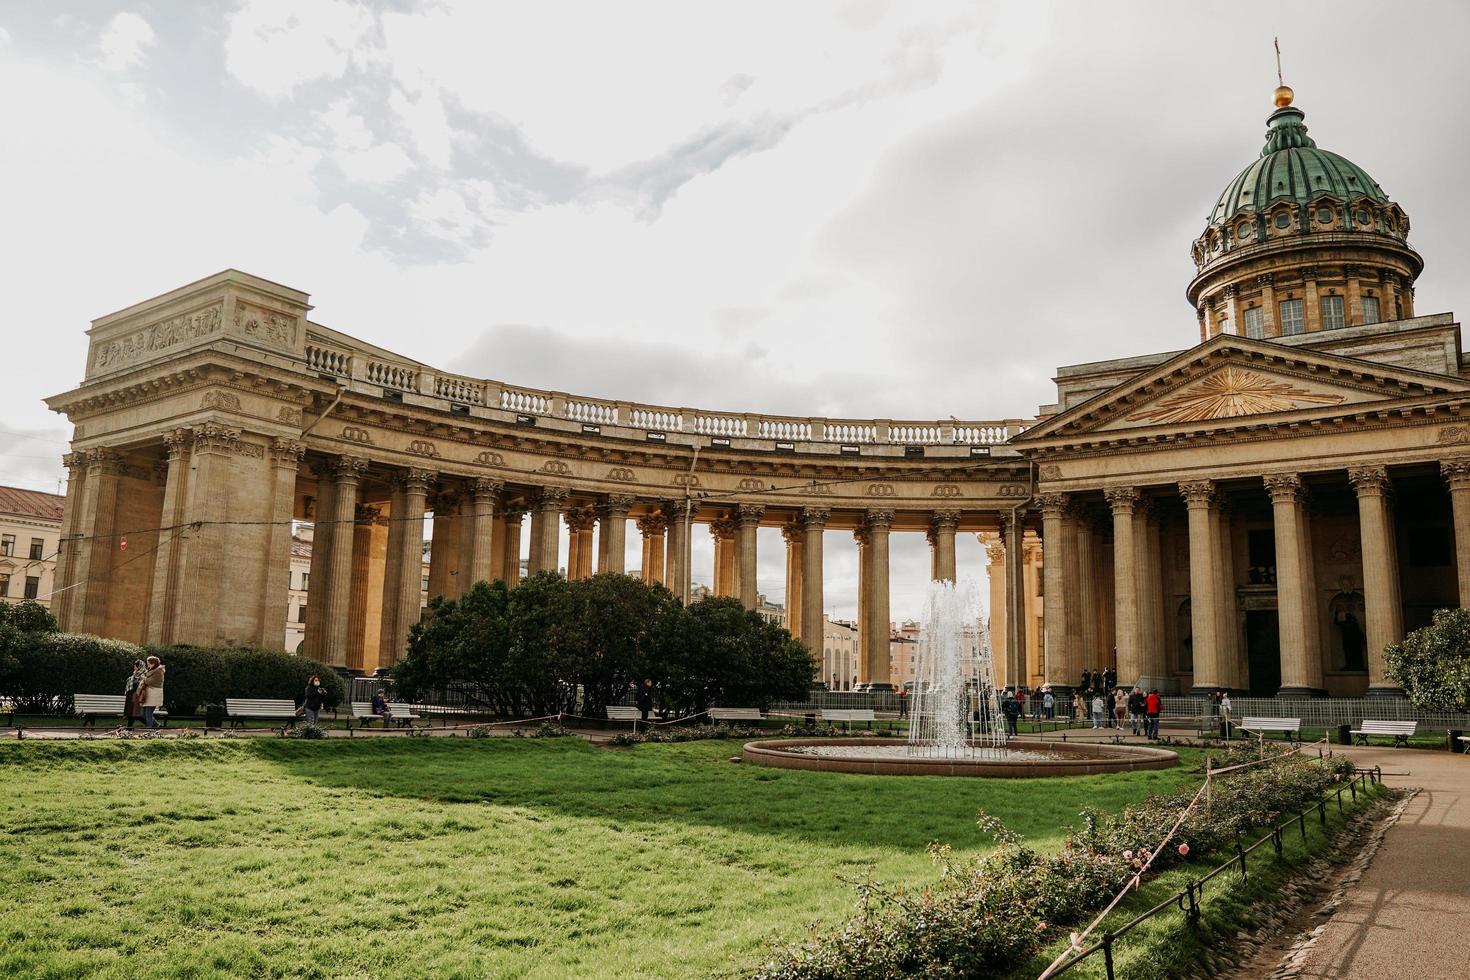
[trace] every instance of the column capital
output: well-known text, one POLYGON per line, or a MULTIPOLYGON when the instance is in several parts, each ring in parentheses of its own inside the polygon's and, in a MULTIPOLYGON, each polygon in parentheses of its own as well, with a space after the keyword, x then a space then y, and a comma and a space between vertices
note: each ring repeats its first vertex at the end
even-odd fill
POLYGON ((1020 531, 1024 531, 1028 516, 1036 512, 1029 505, 1017 508, 1013 510, 1008 508, 1000 510, 998 514, 999 525, 1003 535, 1014 521, 1020 531))
POLYGON ((88 462, 87 457, 87 453, 83 451, 65 453, 62 457, 63 465, 73 472, 85 469, 88 462))
POLYGON ((1384 496, 1392 492, 1392 483, 1385 466, 1364 466, 1350 467, 1348 473, 1350 481, 1359 497, 1372 496, 1384 496))
POLYGON ((798 519, 800 524, 805 528, 816 527, 820 528, 825 527, 830 518, 830 508, 821 508, 803 507, 800 512, 798 519))
POLYGON ((238 450, 241 439, 241 431, 237 428, 211 423, 205 423, 192 428, 192 447, 194 452, 234 452, 238 450))
POLYGON ((788 545, 793 545, 800 544, 803 540, 803 531, 800 524, 794 522, 781 525, 781 532, 784 542, 788 545))
POLYGON ((1470 456, 1455 456, 1448 459, 1439 460, 1439 473, 1449 485, 1451 490, 1470 490, 1470 456))
POLYGON ((187 455, 192 447, 193 437, 193 431, 186 427, 179 427, 164 433, 163 438, 169 460, 181 458, 187 455))
POLYGON ((374 504, 364 504, 360 503, 354 505, 354 524, 370 526, 385 522, 378 506, 374 504))
POLYGON ((1058 519, 1064 517, 1068 509, 1070 498, 1068 494, 1063 492, 1049 492, 1039 495, 1038 499, 1044 518, 1058 519))
POLYGON ((655 536, 663 534, 669 525, 669 519, 667 515, 661 512, 652 512, 637 519, 636 524, 640 532, 647 536, 655 536))
POLYGON ((863 516, 864 526, 871 532, 881 531, 886 532, 891 528, 895 515, 895 511, 882 509, 868 509, 863 516))
POLYGON ((560 512, 565 506, 570 494, 569 487, 550 485, 540 487, 535 498, 536 509, 545 512, 560 512))
POLYGON ((1305 487, 1299 474, 1293 473, 1265 474, 1262 479, 1265 487, 1269 494, 1273 503, 1282 502, 1288 503, 1303 499, 1305 495, 1305 487))
POLYGON ((485 477, 477 477, 470 482, 471 494, 477 499, 496 498, 504 489, 503 481, 485 477))
POLYGON ((622 494, 610 494, 598 504, 598 515, 604 519, 626 518, 636 500, 632 495, 622 494))
POLYGON ((1103 493, 1114 514, 1131 514, 1140 498, 1140 493, 1136 487, 1128 486, 1116 486, 1104 488, 1103 493))
POLYGON ((594 527, 596 520, 596 512, 594 507, 585 506, 569 510, 564 514, 564 519, 569 531, 574 533, 583 531, 590 532, 594 527))
POLYGON ((953 532, 957 531, 961 516, 960 510, 939 510, 932 513, 930 524, 930 529, 936 532, 947 531, 953 532))
POLYGON ((712 538, 732 538, 735 530, 735 521, 727 516, 722 516, 708 522, 708 530, 712 538))
MULTIPOLYGON (((303 459, 306 449, 305 444, 299 440, 277 437, 273 440, 270 451, 274 465, 286 468, 296 468, 303 459)), ((170 444, 170 457, 173 458, 175 454, 174 448, 170 444)))
POLYGON ((330 460, 329 467, 338 483, 349 484, 355 484, 365 473, 367 469, 367 461, 360 457, 343 455, 330 460))
POLYGON ((396 475, 395 480, 396 485, 407 493, 418 493, 427 494, 437 478, 437 472, 410 466, 408 469, 396 475))
POLYGON ((1003 565, 1006 557, 1006 549, 1003 541, 999 539, 991 540, 986 540, 982 539, 982 543, 985 549, 988 561, 990 565, 1003 565))
POLYGON ((1178 488, 1188 507, 1193 508, 1208 508, 1216 499, 1216 484, 1210 480, 1198 480, 1193 481, 1179 482, 1178 488))
POLYGON ((758 526, 766 510, 765 505, 743 504, 737 507, 735 519, 737 525, 743 527, 758 526))
POLYGON ((869 544, 870 540, 870 534, 866 526, 855 529, 852 533, 854 540, 861 546, 865 546, 869 544))

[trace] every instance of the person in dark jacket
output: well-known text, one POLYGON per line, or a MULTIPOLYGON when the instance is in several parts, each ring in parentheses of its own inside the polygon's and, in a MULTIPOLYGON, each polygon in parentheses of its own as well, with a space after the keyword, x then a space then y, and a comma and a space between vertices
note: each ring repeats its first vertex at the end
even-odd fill
POLYGON ((308 679, 304 694, 301 712, 310 724, 318 724, 319 713, 326 704, 328 697, 327 691, 321 682, 320 676, 314 674, 308 679))
POLYGON ((638 689, 635 698, 635 705, 640 712, 642 721, 648 721, 650 713, 653 707, 653 680, 646 679, 638 689))
POLYGON ((132 729, 141 712, 141 685, 146 672, 146 668, 143 660, 138 659, 133 662, 133 668, 132 672, 125 681, 125 695, 124 714, 128 729, 132 729))
POLYGON ((1141 689, 1135 686, 1129 694, 1127 702, 1127 709, 1133 736, 1139 735, 1141 727, 1146 731, 1145 717, 1146 711, 1146 698, 1141 689))
POLYGON ((371 712, 380 719, 385 729, 389 727, 391 714, 390 710, 386 701, 386 692, 384 688, 378 688, 373 695, 371 702, 371 712))
POLYGON ((1006 722, 1007 730, 1009 735, 1018 735, 1018 720, 1022 712, 1021 704, 1014 693, 1009 692, 1001 705, 1001 710, 1006 722))

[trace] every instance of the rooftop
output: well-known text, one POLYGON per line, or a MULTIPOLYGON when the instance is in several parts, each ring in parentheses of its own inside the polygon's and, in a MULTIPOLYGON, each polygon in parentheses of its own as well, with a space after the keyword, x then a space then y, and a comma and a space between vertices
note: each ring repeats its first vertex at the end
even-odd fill
POLYGON ((60 523, 63 512, 64 497, 60 495, 14 487, 0 486, 0 514, 30 517, 60 523))

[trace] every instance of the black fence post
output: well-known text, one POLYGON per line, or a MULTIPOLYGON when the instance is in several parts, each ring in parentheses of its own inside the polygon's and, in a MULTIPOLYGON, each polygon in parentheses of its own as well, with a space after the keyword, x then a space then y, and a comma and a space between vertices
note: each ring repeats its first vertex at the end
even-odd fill
POLYGON ((1325 801, 1319 800, 1317 806, 1319 814, 1319 823, 1325 827, 1327 820, 1327 811, 1325 801))
POLYGON ((1245 883, 1247 879, 1247 873, 1246 854, 1242 842, 1241 835, 1241 831, 1237 830, 1235 844, 1240 866, 1241 882, 1245 883))
POLYGON ((1356 788, 1358 780, 1363 777, 1358 777, 1349 782, 1349 788, 1354 802, 1356 802, 1357 793, 1356 788))
POLYGON ((1305 843, 1307 836, 1305 826, 1305 810, 1299 814, 1298 820, 1301 839, 1305 843))
POLYGON ((1280 824, 1272 827, 1271 836, 1274 850, 1278 861, 1282 860, 1283 856, 1283 837, 1280 824))
POLYGON ((1189 880, 1186 884, 1186 895, 1187 901, 1186 916, 1188 924, 1192 926, 1197 926, 1200 918, 1199 897, 1198 893, 1203 884, 1189 880))
POLYGON ((1112 932, 1105 932, 1102 938, 1102 943, 1107 980, 1115 980, 1113 956, 1112 947, 1114 938, 1112 932))

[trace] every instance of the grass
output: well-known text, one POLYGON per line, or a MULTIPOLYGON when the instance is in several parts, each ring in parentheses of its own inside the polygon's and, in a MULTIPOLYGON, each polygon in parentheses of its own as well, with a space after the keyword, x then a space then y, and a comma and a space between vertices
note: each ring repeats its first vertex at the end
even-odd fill
POLYGON ((981 805, 1042 846, 1056 842, 1083 803, 1106 809, 1196 782, 1188 768, 1057 780, 894 778, 789 771, 730 764, 733 742, 702 742, 607 751, 577 740, 445 739, 306 742, 255 739, 154 742, 4 743, 0 751, 0 977, 233 976, 698 976, 738 974, 761 962, 769 937, 797 937, 812 923, 834 924, 850 911, 855 893, 840 877, 872 868, 886 881, 923 882, 935 874, 923 848, 937 838, 968 852, 984 846, 973 820, 981 805))
MULTIPOLYGON (((1302 872, 1313 857, 1329 850, 1346 823, 1361 809, 1389 792, 1380 786, 1371 786, 1366 793, 1359 787, 1356 801, 1345 791, 1341 813, 1334 802, 1327 806, 1327 823, 1321 824, 1315 811, 1306 818, 1304 840, 1300 824, 1292 823, 1284 829, 1282 856, 1279 862, 1269 841, 1247 856, 1247 880, 1242 886, 1237 870, 1225 871, 1205 885, 1199 926, 1190 927, 1183 911, 1176 906, 1144 922, 1119 939, 1114 948, 1115 975, 1121 980, 1156 980, 1203 975, 1201 967, 1242 932, 1263 926, 1261 906, 1273 908, 1282 886, 1302 872)), ((1201 861, 1184 862, 1152 878, 1139 892, 1126 898, 1089 939, 1089 945, 1110 929, 1115 929, 1185 888, 1186 882, 1197 880, 1229 857, 1219 853, 1201 861)), ((1012 980, 1037 977, 1067 946, 1066 938, 1057 939, 1007 975, 1012 980)), ((1099 951, 1061 975, 1068 980, 1097 980, 1106 976, 1103 954, 1099 951)), ((1248 846, 1269 832, 1264 828, 1250 832, 1245 841, 1248 846)))

